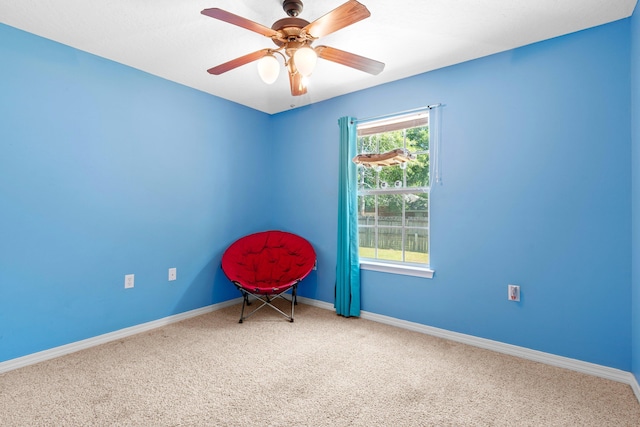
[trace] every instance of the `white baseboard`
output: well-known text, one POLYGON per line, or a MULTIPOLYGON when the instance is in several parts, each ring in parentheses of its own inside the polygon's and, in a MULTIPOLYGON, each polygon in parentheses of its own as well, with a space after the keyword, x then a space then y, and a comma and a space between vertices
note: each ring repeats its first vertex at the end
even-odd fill
MULTIPOLYGON (((634 375, 630 372, 556 355, 509 344, 429 326, 378 314, 362 311, 361 318, 438 337, 522 358, 595 376, 616 381, 630 385, 640 403, 640 386, 634 375)), ((334 304, 303 297, 297 297, 301 303, 329 310, 334 310, 334 304)))
MULTIPOLYGON (((530 349, 420 324, 374 313, 362 311, 361 318, 474 346, 538 362, 616 381, 629 385, 640 403, 640 385, 634 375, 630 372, 530 349)), ((9 371, 41 362, 140 333, 234 305, 242 302, 242 297, 156 320, 76 342, 13 359, 0 363, 0 374, 9 371)), ((305 304, 328 310, 334 310, 334 304, 299 296, 298 300, 305 304)))
POLYGON ((298 294, 297 299, 297 300, 302 303, 312 306, 328 310, 335 310, 335 308, 334 304, 318 300, 300 296, 298 294))
POLYGON ((231 300, 163 318, 153 321, 130 327, 94 337, 46 350, 6 361, 0 363, 0 374, 6 372, 31 365, 99 345, 164 326, 190 318, 221 309, 242 302, 241 297, 231 300))
POLYGON ((640 385, 634 375, 632 375, 632 377, 630 385, 635 395, 639 402, 640 402, 640 385))

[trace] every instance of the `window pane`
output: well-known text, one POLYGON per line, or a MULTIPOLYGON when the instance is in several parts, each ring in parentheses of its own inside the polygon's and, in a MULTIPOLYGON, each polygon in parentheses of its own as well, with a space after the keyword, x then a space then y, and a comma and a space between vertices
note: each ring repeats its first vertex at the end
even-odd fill
POLYGON ((402 226, 403 199, 405 195, 397 194, 393 194, 389 195, 378 195, 378 206, 379 226, 402 226))
POLYGON ((428 229, 408 228, 405 231, 405 262, 428 264, 429 260, 428 249, 428 229))
POLYGON ((403 260, 402 245, 402 228, 392 228, 380 226, 378 228, 378 259, 402 262, 403 260))
POLYGON ((359 227, 359 256, 362 258, 367 258, 376 259, 376 248, 375 241, 376 243, 375 227, 359 227))
POLYGON ((426 193, 408 194, 403 195, 405 202, 406 223, 404 224, 408 227, 413 226, 428 227, 428 221, 429 217, 428 212, 428 199, 429 195, 426 193))
POLYGON ((429 153, 425 154, 418 154, 415 159, 409 162, 406 169, 407 183, 407 187, 420 187, 429 186, 429 153))
POLYGON ((358 220, 359 225, 366 225, 375 226, 375 195, 369 195, 367 196, 358 196, 358 220))
POLYGON ((376 232, 375 225, 376 221, 375 214, 375 196, 360 196, 358 197, 359 251, 359 256, 365 258, 376 258, 376 232))
POLYGON ((378 153, 378 142, 377 135, 372 136, 362 137, 357 138, 357 153, 378 153))
POLYGON ((405 186, 404 175, 404 170, 398 165, 384 167, 379 173, 380 179, 379 188, 399 188, 405 186))
POLYGON ((377 188, 376 180, 377 174, 375 170, 371 168, 363 167, 365 166, 357 165, 358 187, 359 190, 369 190, 377 188))
POLYGON ((428 125, 423 127, 412 128, 406 130, 407 149, 412 152, 427 152, 429 149, 429 129, 428 125))

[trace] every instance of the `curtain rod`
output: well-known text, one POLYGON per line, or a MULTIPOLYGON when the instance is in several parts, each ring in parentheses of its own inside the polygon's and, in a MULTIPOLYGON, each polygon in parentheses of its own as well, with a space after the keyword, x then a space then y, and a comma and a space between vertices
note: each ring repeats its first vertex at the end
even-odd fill
POLYGON ((395 113, 372 117, 361 119, 356 119, 350 123, 362 123, 377 120, 381 120, 387 118, 408 114, 417 112, 427 110, 433 109, 441 106, 443 104, 439 103, 438 104, 434 104, 423 107, 413 109, 395 113))

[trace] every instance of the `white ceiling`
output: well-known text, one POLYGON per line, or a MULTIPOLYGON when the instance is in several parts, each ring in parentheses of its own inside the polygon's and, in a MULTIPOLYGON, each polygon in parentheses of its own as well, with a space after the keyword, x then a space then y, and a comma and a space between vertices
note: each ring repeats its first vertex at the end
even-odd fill
MULTIPOLYGON (((314 45, 326 45, 384 62, 386 66, 383 72, 375 76, 321 59, 310 79, 308 94, 296 97, 291 96, 287 75, 283 70, 275 84, 266 85, 260 79, 254 62, 218 76, 207 74, 207 69, 248 53, 276 46, 268 38, 248 30, 202 15, 200 10, 217 7, 269 27, 277 20, 286 17, 281 0, 108 0, 98 1, 76 0, 1 0, 0 5, 0 22, 229 100, 272 114, 421 73, 628 17, 633 13, 636 0, 360 0, 372 12, 370 17, 320 39, 314 45)), ((299 17, 311 22, 339 6, 347 0, 304 0, 304 9, 299 17)))

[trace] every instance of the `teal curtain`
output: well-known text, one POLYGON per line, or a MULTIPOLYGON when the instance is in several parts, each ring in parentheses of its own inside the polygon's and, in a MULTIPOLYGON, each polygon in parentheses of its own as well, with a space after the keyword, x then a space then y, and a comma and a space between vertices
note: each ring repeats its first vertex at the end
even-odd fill
POLYGON ((351 160, 356 154, 357 126, 353 117, 343 117, 339 119, 340 137, 338 210, 338 239, 335 307, 337 314, 347 317, 360 316, 360 272, 358 250, 358 232, 356 174, 356 166, 351 160))

